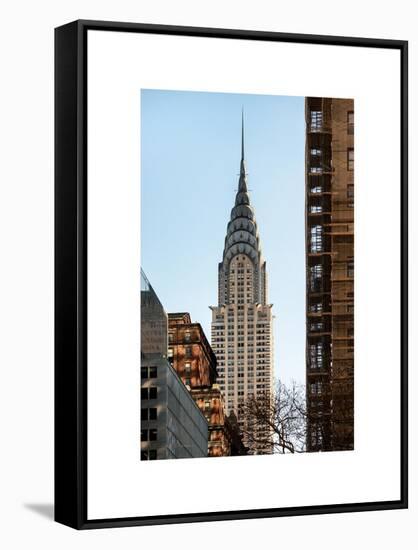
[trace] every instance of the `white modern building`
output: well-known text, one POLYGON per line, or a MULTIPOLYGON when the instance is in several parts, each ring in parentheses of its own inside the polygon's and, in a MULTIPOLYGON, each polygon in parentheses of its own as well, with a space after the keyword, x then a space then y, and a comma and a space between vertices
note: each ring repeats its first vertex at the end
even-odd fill
MULTIPOLYGON (((212 313, 211 345, 217 358, 219 376, 218 381, 224 394, 227 415, 233 410, 242 426, 243 418, 240 414, 242 403, 251 395, 260 396, 271 392, 273 385, 274 359, 273 355, 272 304, 268 304, 266 263, 262 256, 260 241, 254 210, 250 202, 244 153, 244 124, 242 120, 242 136, 239 184, 234 206, 228 223, 222 260, 219 264, 218 275, 218 305, 211 307, 212 313)), ((269 452, 265 449, 253 449, 252 453, 269 452)))

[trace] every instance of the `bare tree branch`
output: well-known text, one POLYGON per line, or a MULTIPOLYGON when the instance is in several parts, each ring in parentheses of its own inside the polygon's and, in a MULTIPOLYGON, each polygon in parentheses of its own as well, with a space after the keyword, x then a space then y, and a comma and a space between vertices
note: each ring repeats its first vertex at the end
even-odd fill
POLYGON ((244 419, 242 433, 248 447, 262 453, 268 454, 273 452, 282 453, 289 453, 304 452, 306 448, 306 414, 305 387, 293 381, 289 387, 279 381, 272 393, 249 397, 243 404, 241 414, 244 419))

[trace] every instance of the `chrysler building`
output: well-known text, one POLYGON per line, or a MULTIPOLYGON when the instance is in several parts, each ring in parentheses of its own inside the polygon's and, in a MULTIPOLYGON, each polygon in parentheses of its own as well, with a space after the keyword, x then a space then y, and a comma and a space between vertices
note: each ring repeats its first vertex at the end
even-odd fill
MULTIPOLYGON (((218 305, 212 307, 211 344, 217 358, 220 389, 224 395, 227 415, 233 411, 242 425, 241 405, 250 395, 259 396, 272 392, 273 387, 274 358, 273 354, 272 305, 268 303, 268 289, 266 263, 262 256, 259 233, 254 211, 249 197, 244 149, 244 121, 242 117, 240 176, 235 201, 228 223, 222 259, 218 267, 218 305)), ((266 449, 253 449, 252 452, 266 452, 266 449)))

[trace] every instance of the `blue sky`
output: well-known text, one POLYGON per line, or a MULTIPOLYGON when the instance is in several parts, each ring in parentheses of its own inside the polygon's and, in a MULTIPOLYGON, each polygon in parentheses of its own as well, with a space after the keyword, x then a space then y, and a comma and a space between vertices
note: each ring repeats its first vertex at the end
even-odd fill
POLYGON ((222 256, 225 235, 238 183, 241 140, 241 108, 245 114, 245 153, 251 202, 254 207, 269 278, 269 302, 274 304, 275 374, 286 383, 292 379, 305 383, 305 288, 304 207, 304 98, 298 97, 150 90, 141 90, 141 257, 142 267, 167 311, 190 311, 193 320, 201 323, 210 341, 211 305, 217 305, 217 269, 222 256))

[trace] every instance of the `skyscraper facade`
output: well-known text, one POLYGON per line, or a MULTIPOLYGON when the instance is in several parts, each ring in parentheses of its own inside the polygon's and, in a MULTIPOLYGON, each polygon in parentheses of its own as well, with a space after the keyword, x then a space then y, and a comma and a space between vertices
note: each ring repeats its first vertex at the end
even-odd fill
MULTIPOLYGON (((244 124, 242 120, 241 157, 239 181, 235 201, 227 228, 222 260, 218 267, 218 305, 211 307, 212 315, 211 340, 218 364, 219 385, 225 397, 225 405, 227 414, 234 412, 242 429, 243 423, 242 406, 245 400, 252 395, 257 397, 271 392, 273 385, 273 376, 274 362, 273 358, 272 305, 268 303, 266 263, 262 256, 260 240, 254 210, 251 204, 247 184, 247 176, 244 151, 244 124)), ((249 448, 252 453, 272 453, 271 445, 249 448)))

